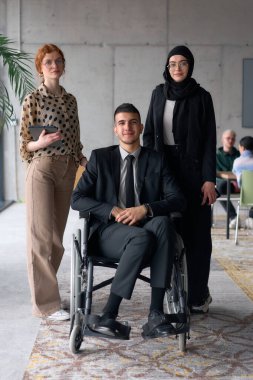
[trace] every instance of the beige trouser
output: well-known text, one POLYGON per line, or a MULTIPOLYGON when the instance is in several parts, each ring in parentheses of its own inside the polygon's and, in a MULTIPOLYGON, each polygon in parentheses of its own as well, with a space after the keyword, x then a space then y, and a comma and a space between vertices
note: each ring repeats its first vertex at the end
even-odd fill
POLYGON ((60 309, 60 296, 56 274, 60 264, 64 252, 64 248, 62 244, 63 236, 69 211, 71 195, 75 178, 76 170, 74 159, 70 156, 54 156, 52 157, 43 157, 34 159, 27 168, 26 183, 27 227, 27 254, 28 276, 31 293, 33 309, 33 315, 41 317, 48 315, 60 309))

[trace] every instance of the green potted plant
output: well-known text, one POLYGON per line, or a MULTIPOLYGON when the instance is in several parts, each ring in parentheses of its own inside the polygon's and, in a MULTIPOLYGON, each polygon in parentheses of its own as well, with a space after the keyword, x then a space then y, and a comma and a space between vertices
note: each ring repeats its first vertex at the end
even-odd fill
MULTIPOLYGON (((18 97, 20 103, 21 103, 25 95, 33 90, 34 88, 33 76, 31 72, 30 67, 28 63, 32 61, 30 54, 23 52, 9 46, 15 42, 11 40, 4 35, 0 34, 0 58, 2 61, 3 67, 7 67, 8 79, 16 97, 18 97)), ((15 118, 15 112, 10 100, 8 91, 5 85, 0 78, 0 135, 4 126, 10 126, 12 122, 15 118)))

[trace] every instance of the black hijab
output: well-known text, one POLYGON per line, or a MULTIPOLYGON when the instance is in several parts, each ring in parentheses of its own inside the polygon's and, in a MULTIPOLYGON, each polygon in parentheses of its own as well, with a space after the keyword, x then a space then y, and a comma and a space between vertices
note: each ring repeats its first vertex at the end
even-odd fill
POLYGON ((195 79, 191 78, 194 66, 194 58, 191 52, 188 47, 184 46, 177 46, 171 50, 168 55, 165 66, 165 70, 163 74, 165 81, 164 92, 166 99, 171 100, 177 100, 184 99, 192 95, 198 90, 199 86, 195 80, 195 79), (180 55, 184 56, 187 60, 189 65, 189 70, 186 78, 181 82, 175 82, 172 78, 167 67, 170 58, 175 55, 180 55))
POLYGON ((201 87, 197 83, 191 76, 194 68, 194 58, 188 47, 184 46, 177 46, 169 52, 166 62, 165 69, 163 74, 165 79, 164 92, 165 98, 169 100, 176 100, 173 115, 173 132, 175 143, 181 145, 188 161, 192 157, 196 156, 195 148, 195 144, 200 138, 201 134, 199 121, 200 109, 199 97, 196 97, 197 93, 201 91, 201 87), (189 64, 189 70, 186 78, 181 82, 175 82, 170 75, 167 67, 170 57, 175 55, 181 55, 185 57, 189 64))

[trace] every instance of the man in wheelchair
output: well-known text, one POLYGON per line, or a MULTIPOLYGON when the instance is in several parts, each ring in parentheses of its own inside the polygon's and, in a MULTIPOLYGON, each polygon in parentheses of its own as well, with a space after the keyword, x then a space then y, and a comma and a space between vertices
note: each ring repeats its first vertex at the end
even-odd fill
POLYGON ((151 303, 147 322, 143 327, 143 338, 165 336, 173 333, 174 328, 168 321, 163 309, 165 290, 169 286, 173 261, 173 247, 175 236, 174 228, 169 216, 171 212, 182 212, 185 207, 185 200, 166 164, 163 155, 140 146, 140 136, 143 130, 139 111, 131 104, 126 103, 118 106, 114 114, 114 132, 119 141, 119 145, 94 150, 83 174, 72 196, 72 209, 92 213, 90 232, 90 240, 99 252, 100 256, 118 260, 119 264, 112 284, 109 296, 95 331, 111 334, 115 333, 115 323, 122 298, 130 299, 139 273, 146 263, 150 266, 151 303))

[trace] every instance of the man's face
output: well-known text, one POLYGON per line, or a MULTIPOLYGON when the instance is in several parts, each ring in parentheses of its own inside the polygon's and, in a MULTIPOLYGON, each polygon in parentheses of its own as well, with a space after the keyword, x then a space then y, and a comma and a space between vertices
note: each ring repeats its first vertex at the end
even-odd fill
POLYGON ((234 146, 235 142, 235 137, 233 133, 229 133, 229 132, 224 134, 222 139, 223 147, 224 148, 226 149, 224 150, 229 150, 234 146))
POLYGON ((140 136, 143 130, 143 126, 140 121, 139 116, 138 114, 134 113, 123 112, 115 115, 114 128, 115 135, 118 137, 119 141, 127 145, 133 145, 137 142, 139 142, 140 136))

